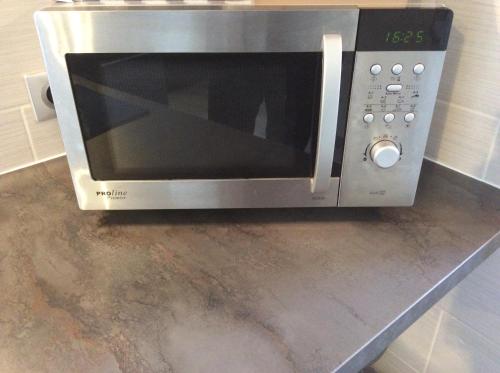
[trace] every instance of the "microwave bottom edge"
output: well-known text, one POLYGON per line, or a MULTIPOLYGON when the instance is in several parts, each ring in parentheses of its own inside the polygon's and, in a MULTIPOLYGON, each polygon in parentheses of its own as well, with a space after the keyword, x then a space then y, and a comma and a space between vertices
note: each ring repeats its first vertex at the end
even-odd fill
POLYGON ((75 185, 79 208, 83 210, 155 210, 212 209, 277 208, 336 207, 392 207, 412 206, 414 202, 414 195, 407 198, 400 198, 392 199, 385 196, 374 196, 369 202, 365 199, 360 199, 359 203, 351 200, 345 203, 339 198, 340 178, 332 176, 328 191, 321 193, 311 193, 311 180, 307 178, 287 179, 195 180, 140 182, 108 181, 104 182, 92 180, 84 182, 80 179, 75 185))

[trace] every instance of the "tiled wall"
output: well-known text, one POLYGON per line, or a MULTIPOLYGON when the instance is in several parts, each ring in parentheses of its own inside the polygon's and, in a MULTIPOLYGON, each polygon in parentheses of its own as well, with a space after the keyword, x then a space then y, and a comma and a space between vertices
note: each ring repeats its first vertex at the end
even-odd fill
POLYGON ((44 0, 2 0, 0 10, 0 174, 21 167, 59 155, 64 152, 56 120, 47 121, 36 124, 22 76, 26 73, 40 72, 44 70, 40 50, 33 23, 33 11, 53 3, 52 1, 44 0))
POLYGON ((500 20, 500 0, 445 0, 446 5, 452 9, 455 14, 453 27, 435 113, 426 153, 429 158, 496 185, 500 185, 500 20))
MULTIPOLYGON (((455 20, 438 101, 426 154, 429 158, 493 184, 500 185, 500 100, 497 92, 500 88, 500 0, 447 0, 447 5, 455 11, 455 20)), ((47 0, 2 0, 0 25, 0 174, 59 154, 63 151, 56 121, 34 123, 23 79, 23 73, 44 71, 32 18, 33 11, 51 3, 47 0)), ((304 0, 256 0, 256 3, 298 3, 304 0)), ((372 4, 392 2, 360 0, 356 3, 372 4)), ((327 1, 315 1, 322 4, 327 1)))

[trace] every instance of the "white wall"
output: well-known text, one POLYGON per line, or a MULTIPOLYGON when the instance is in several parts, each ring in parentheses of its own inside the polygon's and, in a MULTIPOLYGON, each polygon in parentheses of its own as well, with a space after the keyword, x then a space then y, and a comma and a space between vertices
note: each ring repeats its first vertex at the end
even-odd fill
MULTIPOLYGON (((433 122, 426 153, 428 158, 493 184, 500 185, 500 0, 448 0, 447 4, 455 13, 454 24, 433 122)), ((46 0, 3 0, 0 11, 0 174, 60 154, 63 150, 56 121, 34 122, 23 80, 23 73, 43 71, 40 51, 32 19, 32 12, 53 2, 46 0)), ((304 0, 257 0, 256 3, 300 3, 304 0)), ((363 0, 356 2, 373 5, 378 3, 393 4, 389 1, 372 1, 363 0)), ((322 4, 326 1, 315 1, 322 4)))

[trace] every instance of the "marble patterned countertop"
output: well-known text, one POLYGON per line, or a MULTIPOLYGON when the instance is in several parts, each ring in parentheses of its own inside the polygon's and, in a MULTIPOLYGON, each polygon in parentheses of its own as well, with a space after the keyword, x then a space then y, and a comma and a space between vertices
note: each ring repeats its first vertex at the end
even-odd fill
POLYGON ((0 177, 0 372, 356 372, 382 352, 387 345, 481 261, 500 246, 500 190, 425 161, 414 208, 350 208, 199 211, 80 211, 77 206, 65 157, 0 177))

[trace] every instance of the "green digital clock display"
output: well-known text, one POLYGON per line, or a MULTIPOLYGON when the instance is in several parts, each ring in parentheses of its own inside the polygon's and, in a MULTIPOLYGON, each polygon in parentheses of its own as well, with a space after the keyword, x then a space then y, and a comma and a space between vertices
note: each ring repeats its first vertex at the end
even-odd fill
POLYGON ((422 29, 418 31, 391 31, 387 32, 385 38, 385 42, 389 44, 393 44, 397 45, 402 44, 420 44, 425 42, 425 33, 422 29))

